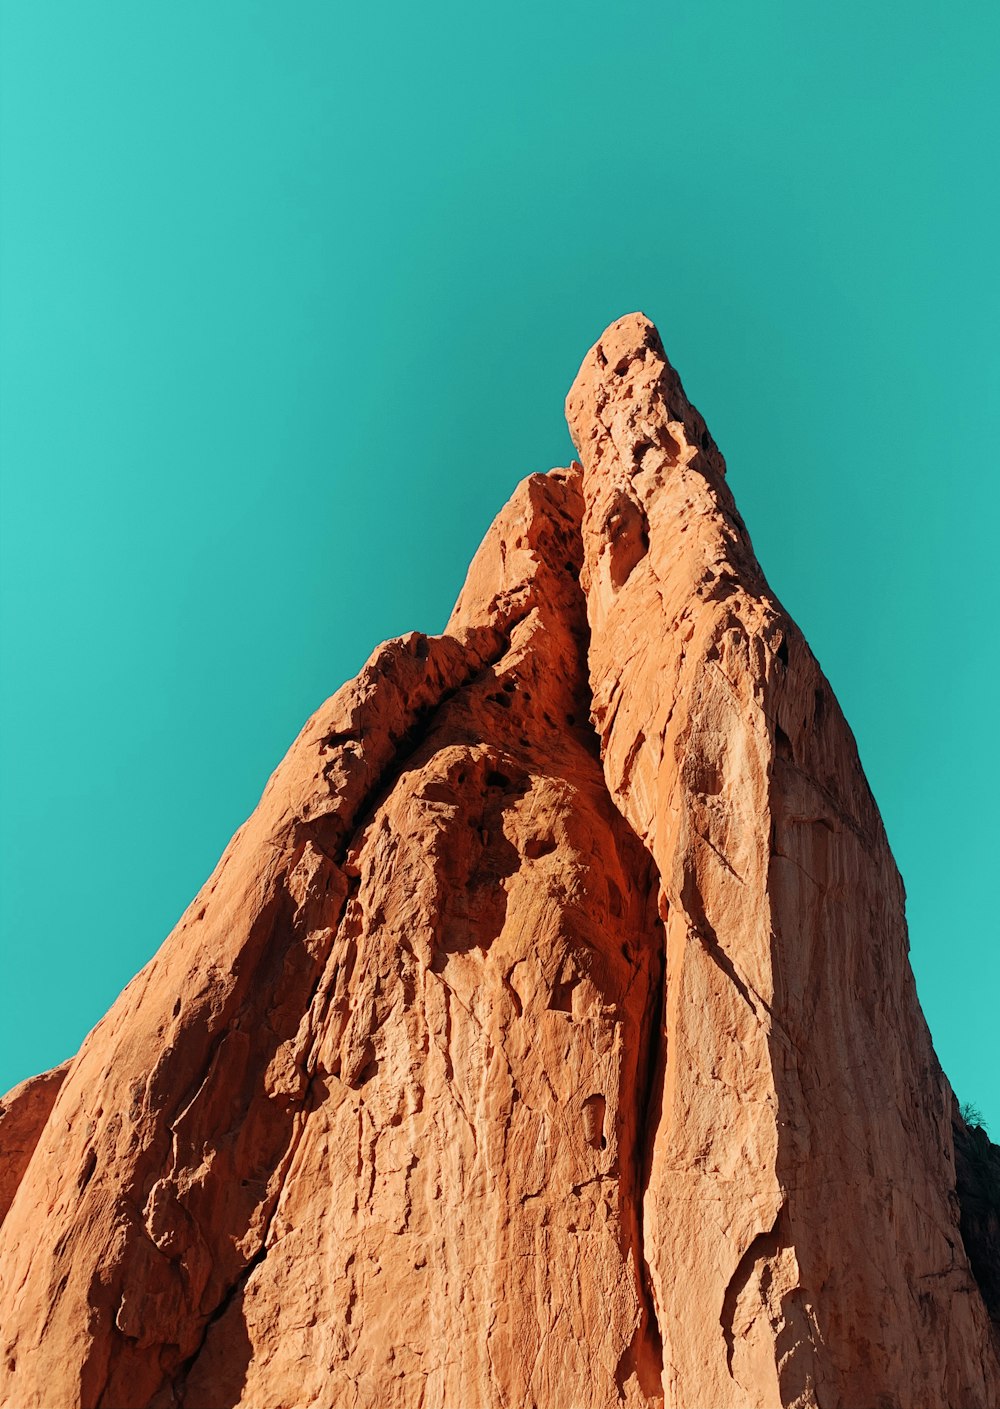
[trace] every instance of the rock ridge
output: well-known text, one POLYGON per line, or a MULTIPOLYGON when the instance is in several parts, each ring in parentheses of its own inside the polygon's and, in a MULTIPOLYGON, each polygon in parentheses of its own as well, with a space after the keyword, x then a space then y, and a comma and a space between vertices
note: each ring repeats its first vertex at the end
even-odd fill
POLYGON ((849 729, 808 645, 768 588, 725 479, 725 464, 647 318, 635 313, 611 325, 585 359, 566 404, 580 463, 524 480, 484 538, 443 635, 390 640, 310 719, 173 934, 64 1067, 15 1089, 0 1107, 0 1300, 4 1307, 0 1394, 18 1409, 326 1405, 396 1409, 610 1406, 986 1406, 1000 1401, 995 1265, 999 1152, 959 1121, 918 1005, 907 956, 902 886, 849 729))

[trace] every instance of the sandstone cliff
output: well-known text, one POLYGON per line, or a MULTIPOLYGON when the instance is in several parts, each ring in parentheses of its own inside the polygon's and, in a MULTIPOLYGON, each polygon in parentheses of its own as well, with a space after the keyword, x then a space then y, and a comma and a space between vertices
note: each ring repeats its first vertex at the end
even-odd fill
POLYGON ((999 1404, 996 1152, 958 1119, 917 1003, 908 959, 902 888, 847 725, 806 643, 769 591, 725 482, 723 461, 644 317, 616 322, 587 356, 566 407, 582 464, 526 479, 485 537, 444 635, 392 640, 310 720, 179 926, 64 1068, 15 1090, 0 1110, 2 1402, 17 1409, 349 1406, 353 1409, 583 1409, 661 1404, 675 1409, 987 1406, 999 1404))

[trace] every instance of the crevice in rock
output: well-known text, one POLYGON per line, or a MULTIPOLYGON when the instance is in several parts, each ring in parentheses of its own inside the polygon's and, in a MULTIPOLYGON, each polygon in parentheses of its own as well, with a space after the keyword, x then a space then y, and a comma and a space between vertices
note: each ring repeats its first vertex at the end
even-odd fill
POLYGON ((272 1206, 266 1218, 258 1249, 249 1259, 206 1320, 196 1349, 183 1363, 179 1372, 175 1371, 171 1379, 171 1387, 178 1405, 184 1406, 187 1382, 194 1367, 204 1349, 213 1326, 222 1320, 238 1296, 242 1296, 252 1275, 264 1262, 268 1255, 271 1230, 280 1205, 286 1181, 293 1165, 306 1128, 308 1115, 312 1107, 315 1075, 309 1081, 301 1104, 298 1120, 284 1158, 284 1170, 279 1180, 272 1206))
POLYGON ((752 997, 750 989, 740 976, 733 962, 720 943, 712 926, 692 927, 691 933, 698 939, 706 953, 732 983, 753 1013, 760 1020, 761 1012, 758 1001, 767 1012, 767 1006, 758 995, 752 997))
MULTIPOLYGON (((433 731, 444 707, 464 691, 474 686, 499 665, 510 650, 513 632, 536 608, 532 605, 515 614, 501 631, 496 631, 499 639, 494 649, 451 685, 445 686, 434 700, 415 711, 411 723, 395 742, 391 758, 368 787, 352 811, 352 816, 343 826, 343 840, 335 844, 333 858, 336 864, 343 865, 355 842, 364 832, 378 809, 390 794, 401 776, 408 770, 417 752, 433 731)), ((329 828, 330 817, 317 817, 303 820, 299 824, 309 838, 321 845, 323 832, 329 828)))
POLYGON ((785 1207, 783 1201, 770 1228, 757 1234, 744 1253, 733 1272, 726 1289, 720 1314, 720 1323, 726 1347, 726 1359, 728 1372, 733 1380, 733 1360, 735 1345, 734 1321, 739 1297, 748 1284, 757 1264, 776 1255, 781 1245, 780 1226, 785 1207))
MULTIPOLYGON (((661 887, 658 869, 644 839, 636 832, 610 787, 603 766, 604 749, 620 699, 615 701, 611 720, 596 720, 589 671, 591 637, 584 590, 577 578, 576 609, 566 621, 579 654, 580 703, 575 717, 585 722, 573 732, 583 734, 600 770, 602 786, 610 808, 634 844, 636 853, 646 864, 637 868, 635 883, 646 886, 649 956, 645 976, 648 987, 639 1040, 633 1108, 635 1148, 622 1160, 631 1177, 621 1181, 623 1220, 622 1233, 629 1241, 641 1310, 641 1321, 617 1368, 615 1378, 623 1403, 626 1397, 625 1383, 634 1374, 643 1394, 660 1401, 663 1395, 663 1338, 656 1302, 652 1271, 647 1255, 644 1207, 651 1176, 654 1145, 659 1122, 666 1065, 666 1046, 664 1030, 666 951, 664 926, 658 911, 658 898, 661 887)), ((635 741, 626 765, 629 774, 645 739, 641 733, 635 741)), ((642 956, 638 958, 637 976, 644 975, 642 956)), ((565 1002, 549 1006, 571 1006, 565 1002)))
POLYGON ((700 942, 707 955, 712 959, 734 986, 759 1021, 762 1017, 762 1010, 770 1014, 769 1006, 755 991, 752 995, 750 988, 740 975, 730 957, 723 947, 714 928, 708 920, 700 891, 693 873, 688 871, 683 885, 681 901, 689 917, 691 934, 700 942))
POLYGON ((215 1324, 222 1320, 237 1297, 242 1295, 251 1275, 265 1260, 267 1253, 266 1242, 251 1259, 215 1309, 205 1322, 198 1345, 195 1350, 184 1362, 171 1381, 171 1390, 177 1405, 184 1406, 188 1379, 204 1349, 209 1335, 215 1324))
POLYGON ((661 1113, 666 1066, 666 1034, 663 1027, 666 995, 666 960, 663 921, 659 918, 657 902, 661 879, 650 855, 649 926, 660 941, 652 950, 645 1030, 640 1058, 644 1079, 638 1095, 637 1133, 639 1137, 635 1174, 636 1251, 639 1277, 650 1340, 658 1368, 658 1389, 662 1394, 663 1356, 663 1336, 658 1314, 651 1265, 647 1257, 646 1200, 651 1179, 655 1141, 661 1113))
POLYGON ((971 1269, 990 1318, 993 1339, 1000 1352, 1000 1147, 992 1143, 985 1129, 979 1125, 968 1125, 957 1112, 953 1117, 952 1130, 954 1142, 957 1198, 959 1203, 961 1236, 971 1269))

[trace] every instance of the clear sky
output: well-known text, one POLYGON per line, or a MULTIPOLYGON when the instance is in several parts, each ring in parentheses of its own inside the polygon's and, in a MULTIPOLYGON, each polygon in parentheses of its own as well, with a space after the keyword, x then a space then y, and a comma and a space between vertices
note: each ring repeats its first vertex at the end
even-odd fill
POLYGON ((1000 1134, 998 878, 997 446, 1000 442, 997 4, 671 0, 656 4, 309 3, 248 0, 8 0, 0 33, 0 358, 3 793, 0 1089, 67 1056, 172 928, 308 714, 388 635, 442 627, 478 539, 520 476, 570 459, 561 403, 582 355, 611 319, 638 307, 649 314, 729 461, 731 482, 772 585, 806 632, 851 721, 908 890, 913 964, 938 1053, 961 1098, 976 1102, 1000 1134))

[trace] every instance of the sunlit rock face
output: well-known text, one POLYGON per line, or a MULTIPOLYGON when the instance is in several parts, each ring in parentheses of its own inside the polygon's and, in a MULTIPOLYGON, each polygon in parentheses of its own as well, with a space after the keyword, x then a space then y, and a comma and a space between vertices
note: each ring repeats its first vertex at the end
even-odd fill
POLYGON ((633 314, 610 327, 586 358, 566 404, 581 463, 524 480, 481 544, 445 634, 391 640, 311 718, 177 928, 68 1064, 0 1102, 1 1401, 19 1409, 235 1408, 600 1409, 616 1405, 727 1409, 996 1406, 999 1402, 997 1150, 957 1118, 914 994, 899 877, 847 725, 807 644, 769 590, 726 484, 724 463, 645 317, 633 314))

